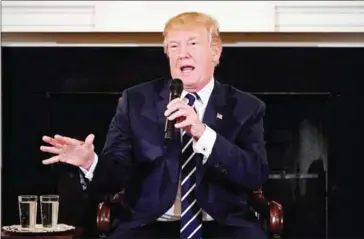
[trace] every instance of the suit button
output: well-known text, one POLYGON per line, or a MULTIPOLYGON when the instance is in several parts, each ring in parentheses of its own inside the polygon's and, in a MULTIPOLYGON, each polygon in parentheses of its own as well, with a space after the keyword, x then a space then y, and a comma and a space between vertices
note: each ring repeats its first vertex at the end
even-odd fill
POLYGON ((214 166, 215 168, 219 168, 221 166, 219 164, 215 164, 214 166))

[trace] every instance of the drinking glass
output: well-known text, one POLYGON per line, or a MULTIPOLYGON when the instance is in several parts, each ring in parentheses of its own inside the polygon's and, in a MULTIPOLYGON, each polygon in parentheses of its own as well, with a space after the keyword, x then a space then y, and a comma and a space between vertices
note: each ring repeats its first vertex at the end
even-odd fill
POLYGON ((18 198, 19 213, 20 223, 21 228, 34 229, 36 224, 37 212, 37 200, 38 200, 37 196, 33 195, 19 195, 18 198))
POLYGON ((46 228, 53 228, 57 226, 58 221, 59 201, 59 196, 57 195, 42 195, 41 197, 40 195, 41 212, 41 216, 42 226, 46 228))

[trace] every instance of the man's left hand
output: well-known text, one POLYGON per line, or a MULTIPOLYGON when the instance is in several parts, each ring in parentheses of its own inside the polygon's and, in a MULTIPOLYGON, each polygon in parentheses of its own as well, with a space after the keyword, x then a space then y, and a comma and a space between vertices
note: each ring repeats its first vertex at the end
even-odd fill
POLYGON ((198 116, 194 109, 190 106, 183 100, 179 98, 177 98, 173 100, 167 105, 167 111, 166 109, 164 116, 168 116, 168 120, 172 120, 176 119, 177 123, 175 125, 176 128, 182 128, 186 131, 190 133, 195 138, 199 139, 204 132, 206 127, 201 121, 198 116))

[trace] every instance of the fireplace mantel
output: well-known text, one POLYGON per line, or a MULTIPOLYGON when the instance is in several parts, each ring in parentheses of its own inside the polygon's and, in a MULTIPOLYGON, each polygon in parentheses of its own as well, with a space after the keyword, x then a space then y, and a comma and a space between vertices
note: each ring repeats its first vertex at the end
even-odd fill
POLYGON ((206 13, 214 17, 219 23, 221 32, 251 33, 260 32, 278 33, 285 32, 313 32, 317 33, 324 32, 364 32, 364 1, 215 1, 100 1, 4 1, 1 3, 2 9, 2 32, 120 32, 124 33, 131 32, 136 33, 141 32, 146 33, 161 32, 166 21, 171 17, 185 11, 198 11, 206 13))
MULTIPOLYGON (((15 43, 24 44, 41 44, 39 45, 55 44, 59 45, 66 44, 106 44, 116 44, 154 45, 158 45, 162 43, 162 34, 158 32, 148 33, 50 33, 26 33, 18 32, 16 33, 2 33, 2 43, 6 45, 15 43)), ((222 34, 223 43, 228 45, 251 44, 303 44, 321 44, 329 43, 358 44, 364 44, 364 33, 229 33, 223 32, 222 34)))

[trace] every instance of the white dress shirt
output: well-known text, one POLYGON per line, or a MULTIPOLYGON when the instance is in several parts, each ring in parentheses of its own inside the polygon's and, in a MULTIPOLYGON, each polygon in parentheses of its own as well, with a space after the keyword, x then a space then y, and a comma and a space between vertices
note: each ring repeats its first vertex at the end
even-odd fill
MULTIPOLYGON (((203 159, 203 165, 207 161, 215 143, 216 139, 216 132, 210 128, 206 125, 205 131, 199 139, 198 141, 193 140, 193 149, 196 153, 200 153, 204 156, 203 159)), ((195 108, 200 119, 202 120, 205 112, 206 107, 213 89, 214 87, 214 79, 212 79, 205 87, 198 92, 197 93, 200 99, 195 100, 195 108)), ((180 220, 180 210, 176 210, 175 206, 178 201, 180 202, 180 190, 178 190, 176 197, 176 201, 174 205, 163 215, 157 220, 162 221, 167 221, 180 220)), ((81 167, 80 168, 85 175, 85 177, 91 181, 93 177, 93 173, 98 162, 98 157, 95 153, 95 159, 88 171, 81 167)), ((214 220, 207 213, 203 212, 203 220, 214 220)), ((189 92, 183 91, 181 96, 182 100, 189 92)))

